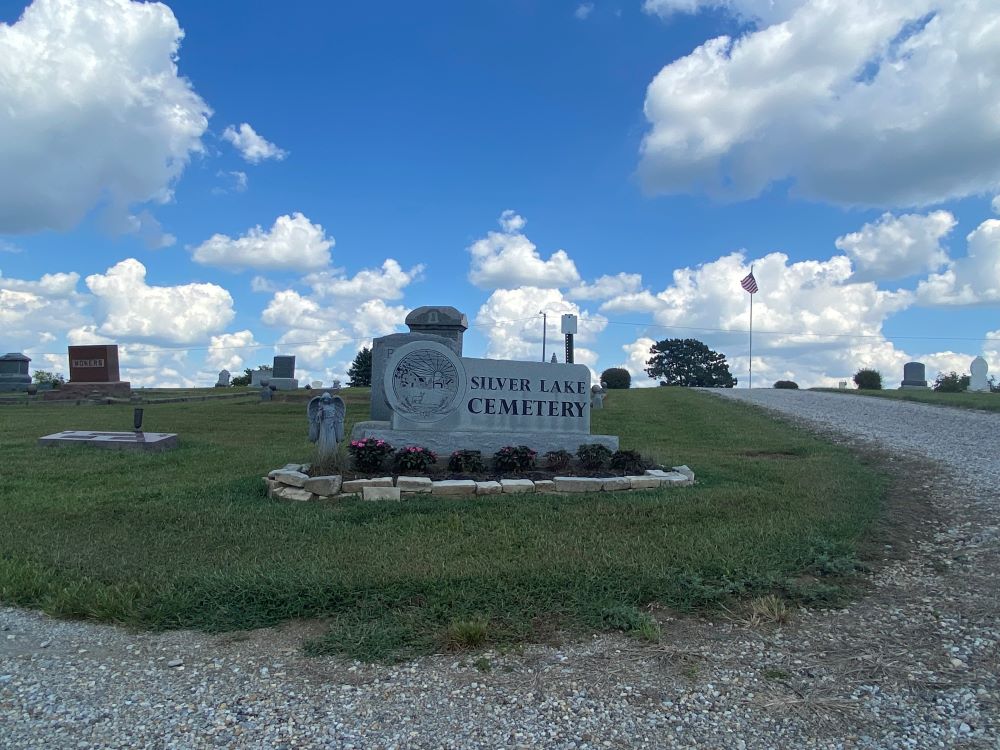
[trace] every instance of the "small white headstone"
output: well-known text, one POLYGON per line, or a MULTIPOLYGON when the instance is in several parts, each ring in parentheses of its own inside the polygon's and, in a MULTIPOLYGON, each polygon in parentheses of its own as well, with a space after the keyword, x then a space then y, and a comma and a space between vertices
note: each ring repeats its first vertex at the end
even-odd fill
POLYGON ((987 379, 987 374, 989 369, 988 364, 984 358, 978 356, 970 363, 970 372, 971 376, 968 390, 972 392, 989 392, 990 388, 987 379))
POLYGON ((847 381, 841 381, 840 380, 838 386, 840 390, 845 390, 847 387, 847 381))

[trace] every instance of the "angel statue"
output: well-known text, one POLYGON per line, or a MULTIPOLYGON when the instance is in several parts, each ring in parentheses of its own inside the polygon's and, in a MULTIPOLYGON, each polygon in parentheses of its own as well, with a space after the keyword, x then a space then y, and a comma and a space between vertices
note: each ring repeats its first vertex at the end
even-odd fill
POLYGON ((309 438, 311 442, 317 443, 318 452, 321 459, 331 456, 336 452, 338 442, 343 441, 346 409, 345 403, 340 396, 332 396, 327 391, 320 396, 314 397, 308 402, 307 411, 309 423, 309 438))

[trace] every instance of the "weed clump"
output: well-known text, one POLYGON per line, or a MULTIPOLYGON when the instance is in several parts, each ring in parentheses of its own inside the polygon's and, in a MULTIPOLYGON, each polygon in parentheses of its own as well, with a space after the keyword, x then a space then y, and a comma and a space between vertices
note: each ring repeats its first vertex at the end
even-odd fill
POLYGON ((448 461, 448 470, 461 473, 481 473, 485 471, 485 465, 483 461, 481 452, 477 450, 457 450, 452 453, 448 461))
POLYGON ((536 452, 527 446, 505 446, 494 454, 494 465, 497 470, 502 472, 511 471, 522 472, 534 468, 536 452))
POLYGON ((602 468, 609 460, 612 454, 610 450, 604 446, 599 444, 584 444, 579 446, 577 453, 577 457, 583 467, 589 470, 596 470, 602 468))

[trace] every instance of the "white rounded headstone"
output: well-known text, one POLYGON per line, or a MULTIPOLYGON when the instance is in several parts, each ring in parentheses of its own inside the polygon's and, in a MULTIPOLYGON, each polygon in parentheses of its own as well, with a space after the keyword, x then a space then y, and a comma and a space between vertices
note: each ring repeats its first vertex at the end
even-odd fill
POLYGON ((990 391, 987 375, 989 368, 988 364, 983 357, 978 356, 970 363, 970 382, 968 390, 975 392, 986 392, 990 391))

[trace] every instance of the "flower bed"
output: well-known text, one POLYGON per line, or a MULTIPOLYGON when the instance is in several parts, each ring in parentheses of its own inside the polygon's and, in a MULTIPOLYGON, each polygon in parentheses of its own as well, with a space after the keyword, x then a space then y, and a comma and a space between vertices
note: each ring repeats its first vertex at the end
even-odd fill
POLYGON ((429 477, 403 475, 346 479, 341 475, 310 477, 308 465, 290 464, 270 472, 264 480, 268 488, 268 496, 277 499, 299 501, 328 500, 359 496, 366 500, 401 500, 420 495, 447 497, 463 497, 503 494, 544 493, 576 493, 645 490, 667 487, 682 487, 694 484, 695 473, 686 466, 674 466, 670 472, 660 469, 648 469, 643 474, 616 476, 556 476, 545 479, 533 479, 522 477, 505 477, 481 480, 469 479, 454 479, 434 480, 429 477))

